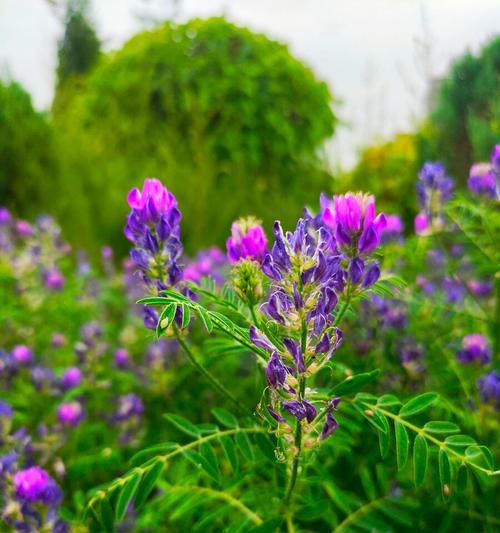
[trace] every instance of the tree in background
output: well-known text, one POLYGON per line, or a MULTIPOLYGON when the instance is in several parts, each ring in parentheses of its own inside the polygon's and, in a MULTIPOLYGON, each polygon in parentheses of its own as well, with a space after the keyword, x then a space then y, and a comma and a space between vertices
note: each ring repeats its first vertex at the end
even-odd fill
POLYGON ((475 161, 488 160, 492 146, 500 140, 500 37, 495 37, 481 51, 476 57, 469 52, 454 63, 447 78, 442 82, 438 91, 435 105, 419 137, 420 160, 440 158, 455 178, 464 186, 471 164, 475 161))
POLYGON ((317 80, 310 69, 291 56, 286 46, 219 18, 193 20, 181 26, 167 22, 159 28, 136 35, 119 51, 106 55, 87 77, 84 91, 76 96, 65 114, 55 114, 57 125, 64 134, 70 158, 77 166, 67 166, 67 179, 91 200, 91 219, 95 234, 100 241, 123 242, 120 228, 124 215, 123 192, 149 175, 161 178, 176 195, 185 216, 183 232, 188 247, 222 243, 229 232, 230 222, 239 214, 253 212, 269 225, 277 215, 287 224, 295 218, 305 203, 316 203, 319 192, 329 183, 318 152, 324 141, 333 134, 336 120, 331 108, 332 98, 326 84, 317 80))
POLYGON ((50 181, 58 176, 58 163, 55 149, 53 131, 45 116, 35 111, 32 104, 30 95, 18 84, 14 82, 0 83, 0 205, 6 204, 22 217, 34 216, 50 205, 53 188, 50 181))

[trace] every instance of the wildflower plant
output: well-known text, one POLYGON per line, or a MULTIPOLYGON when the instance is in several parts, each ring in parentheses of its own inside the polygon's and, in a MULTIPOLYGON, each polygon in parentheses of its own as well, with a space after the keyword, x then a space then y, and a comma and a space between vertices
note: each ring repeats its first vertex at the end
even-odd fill
MULTIPOLYGON (((435 391, 401 399, 393 393, 371 394, 362 389, 375 387, 381 370, 376 368, 354 373, 347 362, 345 349, 346 333, 357 334, 348 325, 363 303, 375 297, 394 297, 405 289, 402 280, 383 273, 381 250, 386 217, 376 213, 374 197, 359 193, 323 198, 318 215, 306 211, 293 230, 285 232, 278 220, 273 227, 274 238, 269 241, 255 219, 235 222, 227 246, 232 269, 227 283, 222 286, 209 278, 179 285, 181 266, 177 263, 180 248, 177 203, 157 181, 148 181, 141 192, 133 192, 128 200, 132 209, 126 232, 135 247, 132 256, 145 283, 145 297, 138 301, 156 321, 157 337, 173 335, 202 378, 212 387, 217 406, 211 409, 212 421, 191 421, 179 414, 165 413, 165 419, 181 438, 140 450, 131 460, 132 468, 91 496, 82 519, 92 531, 110 531, 125 517, 131 504, 138 513, 142 505, 172 513, 188 527, 195 508, 204 510, 196 527, 205 530, 281 531, 322 530, 333 522, 338 532, 363 527, 372 530, 410 530, 416 524, 411 509, 415 505, 414 494, 406 480, 410 455, 415 486, 430 485, 430 476, 444 504, 460 501, 460 494, 474 476, 484 488, 489 486, 498 474, 491 451, 466 434, 452 421, 448 406, 435 391), (352 495, 335 476, 337 462, 342 458, 353 467, 349 476, 358 476, 368 496, 367 504, 352 495), (379 453, 392 467, 392 481, 378 468, 372 469, 373 446, 366 438, 366 426, 377 434, 379 453), (213 373, 228 366, 213 364, 213 360, 237 356, 238 377, 229 384, 224 371, 220 376, 213 373), (369 460, 360 467, 351 456, 354 446, 361 446, 369 460), (243 380, 250 373, 256 386, 253 396, 245 394, 243 380), (174 224, 164 233, 159 224, 175 208, 174 224), (343 518, 330 511, 330 503, 342 510, 343 518), (433 419, 424 418, 424 413, 431 410, 433 419)), ((423 172, 421 195, 429 221, 436 226, 453 187, 441 167, 435 166, 423 172)), ((483 400, 491 407, 497 401, 497 374, 489 374, 476 382, 483 400)), ((410 339, 401 347, 406 363, 413 361, 412 346, 419 346, 410 339)), ((402 330, 408 322, 390 316, 386 318, 402 330)), ((476 348, 467 342, 463 348, 475 353, 476 348)))

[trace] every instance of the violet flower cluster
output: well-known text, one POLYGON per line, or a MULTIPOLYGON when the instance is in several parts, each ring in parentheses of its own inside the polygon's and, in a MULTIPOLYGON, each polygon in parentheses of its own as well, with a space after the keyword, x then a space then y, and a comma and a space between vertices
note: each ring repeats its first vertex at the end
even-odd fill
POLYGON ((478 334, 472 334, 465 336, 462 340, 462 347, 457 353, 457 358, 460 362, 465 364, 476 363, 482 364, 484 365, 490 363, 492 358, 490 345, 488 339, 484 335, 478 334))
POLYGON ((491 155, 491 159, 489 163, 475 163, 471 168, 467 184, 470 190, 475 194, 479 196, 483 196, 494 199, 499 199, 500 165, 500 143, 493 148, 491 155))
POLYGON ((224 268, 227 264, 226 257, 220 248, 214 246, 206 250, 203 250, 198 253, 195 259, 188 261, 184 270, 184 279, 195 283, 199 284, 202 278, 208 276, 212 277, 217 283, 223 283, 224 279, 224 268))
MULTIPOLYGON (((173 194, 166 189, 158 179, 146 179, 140 192, 136 187, 130 191, 127 198, 131 211, 128 216, 125 228, 125 236, 135 245, 130 254, 131 258, 138 267, 138 276, 145 288, 152 294, 156 294, 160 291, 176 285, 183 277, 182 269, 178 262, 182 252, 182 245, 180 239, 180 224, 181 214, 177 206, 177 202, 173 194)), ((158 316, 154 308, 145 306, 144 311, 144 324, 151 329, 157 328, 158 316)))

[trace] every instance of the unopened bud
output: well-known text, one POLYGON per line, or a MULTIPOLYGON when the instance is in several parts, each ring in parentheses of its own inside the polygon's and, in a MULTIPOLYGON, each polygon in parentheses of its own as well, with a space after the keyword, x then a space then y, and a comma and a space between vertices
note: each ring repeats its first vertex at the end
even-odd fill
POLYGON ((365 411, 364 409, 364 414, 369 417, 373 417, 374 416, 374 412, 372 410, 368 409, 366 409, 365 411))
POLYGON ((251 306, 255 305, 263 297, 263 274, 259 263, 250 259, 243 259, 236 264, 231 273, 231 281, 236 293, 246 303, 251 306))

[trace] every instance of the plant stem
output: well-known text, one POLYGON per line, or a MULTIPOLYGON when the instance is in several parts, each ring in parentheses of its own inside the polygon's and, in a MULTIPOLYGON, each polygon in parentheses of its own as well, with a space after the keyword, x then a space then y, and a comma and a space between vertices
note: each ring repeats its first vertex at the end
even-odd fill
POLYGON ((231 392, 224 387, 209 371, 198 362, 188 345, 182 338, 176 327, 175 329, 176 335, 178 342, 193 365, 213 386, 216 389, 236 406, 239 412, 245 415, 253 415, 252 411, 248 408, 243 408, 239 400, 234 397, 231 392))
POLYGON ((334 327, 338 325, 343 317, 350 303, 351 297, 351 288, 350 283, 348 283, 347 288, 346 295, 346 299, 340 311, 336 317, 333 324, 334 327))
POLYGON ((298 468, 300 460, 302 440, 302 429, 301 422, 297 419, 297 423, 295 435, 295 445, 297 449, 292 466, 292 470, 289 482, 283 501, 283 505, 286 506, 289 504, 296 484, 298 473, 298 468))

